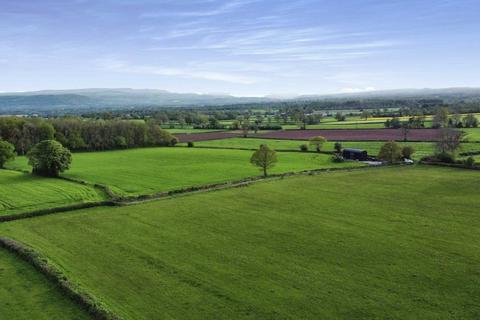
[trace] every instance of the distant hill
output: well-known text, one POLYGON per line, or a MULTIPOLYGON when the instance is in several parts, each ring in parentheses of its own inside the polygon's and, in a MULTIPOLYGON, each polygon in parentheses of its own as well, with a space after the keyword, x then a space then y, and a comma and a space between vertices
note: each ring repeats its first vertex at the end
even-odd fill
POLYGON ((28 114, 49 112, 54 113, 69 113, 73 110, 106 110, 149 107, 193 107, 269 103, 285 101, 346 100, 395 99, 441 99, 446 103, 480 101, 480 88, 447 88, 445 89, 409 89, 342 94, 297 96, 293 98, 289 98, 278 96, 271 96, 262 98, 256 97, 237 97, 226 95, 183 93, 175 93, 163 90, 137 89, 89 89, 67 90, 51 90, 16 93, 0 93, 0 114, 28 114))
POLYGON ((31 112, 35 111, 40 112, 48 110, 60 110, 67 111, 70 109, 104 109, 138 107, 187 107, 224 105, 250 103, 257 103, 265 101, 273 101, 271 99, 252 97, 235 97, 227 95, 200 94, 186 93, 174 93, 162 90, 109 89, 80 89, 76 90, 50 90, 30 92, 12 93, 4 93, 0 94, 0 113, 6 113, 31 112))

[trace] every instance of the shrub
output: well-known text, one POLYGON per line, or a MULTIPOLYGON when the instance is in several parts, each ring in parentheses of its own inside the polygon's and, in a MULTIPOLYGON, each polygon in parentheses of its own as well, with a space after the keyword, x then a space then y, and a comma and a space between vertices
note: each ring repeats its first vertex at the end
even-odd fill
POLYGON ((342 155, 338 153, 337 153, 333 155, 332 160, 332 161, 336 163, 340 163, 345 161, 342 155))
POLYGON ((315 136, 317 137, 313 137, 309 140, 309 144, 315 147, 317 152, 320 152, 323 145, 327 140, 327 139, 322 136, 315 136))
POLYGON ((411 157, 415 151, 413 147, 410 146, 406 146, 402 148, 401 153, 403 157, 403 158, 407 159, 411 159, 411 157))
POLYGON ((172 147, 176 145, 178 142, 178 138, 174 137, 170 140, 169 146, 173 146, 172 147))
POLYGON ((463 161, 464 166, 470 168, 476 167, 475 166, 475 159, 471 156, 469 157, 463 161))
POLYGON ((338 142, 337 141, 334 145, 334 150, 335 148, 336 153, 340 154, 342 151, 342 144, 338 142))
POLYGON ((188 141, 190 142, 187 142, 187 147, 191 148, 194 147, 194 143, 192 141, 188 141))
POLYGON ((455 158, 453 154, 445 152, 439 152, 441 153, 437 153, 434 158, 438 161, 440 162, 447 163, 455 163, 455 158))
POLYGON ((10 143, 9 142, 0 140, 0 169, 3 168, 5 163, 14 159, 15 157, 15 150, 14 146, 10 143))
POLYGON ((307 144, 303 144, 299 146, 300 150, 303 152, 307 152, 308 150, 308 146, 307 144))
POLYGON ((390 142, 387 142, 382 146, 378 156, 379 159, 390 162, 395 162, 399 161, 402 157, 401 151, 400 147, 397 142, 393 141, 388 141, 390 142))

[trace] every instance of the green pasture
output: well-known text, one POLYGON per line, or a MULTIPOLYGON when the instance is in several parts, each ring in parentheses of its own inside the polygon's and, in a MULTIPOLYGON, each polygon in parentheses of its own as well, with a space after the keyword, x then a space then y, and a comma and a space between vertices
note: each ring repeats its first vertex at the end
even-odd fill
MULTIPOLYGON (((131 206, 111 208, 97 208, 0 224, 0 233, 26 243, 45 255, 70 278, 124 319, 421 319, 478 319, 480 315, 480 225, 478 187, 480 172, 445 168, 418 166, 332 172, 260 183, 247 187, 193 195, 131 206)), ((2 304, 11 303, 14 298, 9 292, 3 294, 2 304)), ((4 282, 14 287, 14 280, 8 276, 4 282)), ((47 303, 58 303, 53 298, 47 303)))
MULTIPOLYGON (((122 195, 133 195, 148 194, 194 186, 236 180, 261 174, 260 170, 249 163, 252 151, 190 148, 144 148, 127 150, 85 153, 74 153, 70 171, 65 172, 64 176, 88 182, 107 185, 115 192, 122 195)), ((330 156, 325 154, 297 153, 286 152, 277 154, 278 164, 269 172, 274 173, 280 173, 313 169, 357 166, 362 165, 357 163, 333 163, 330 156)), ((10 166, 15 168, 28 169, 25 157, 18 157, 10 166)))
POLYGON ((463 138, 465 141, 469 141, 480 142, 480 128, 464 128, 466 129, 461 129, 464 133, 465 131, 465 135, 463 138))
POLYGON ((25 319, 45 320, 58 319, 73 320, 90 319, 90 317, 67 297, 45 277, 31 266, 3 248, 0 248, 0 319, 10 320, 25 319))
MULTIPOLYGON (((236 148, 244 148, 253 149, 258 148, 260 144, 266 144, 272 148, 278 150, 299 150, 299 146, 303 144, 308 144, 308 141, 300 140, 283 140, 267 139, 245 138, 228 138, 230 139, 212 140, 208 141, 196 142, 194 146, 201 147, 236 148)), ((354 148, 367 150, 370 155, 376 156, 384 142, 373 141, 352 141, 350 142, 341 142, 343 148, 354 148)), ((398 142, 402 146, 412 146, 416 151, 414 155, 414 159, 419 159, 425 156, 433 154, 435 151, 435 143, 427 142, 398 142)), ((472 143, 463 143, 460 148, 460 152, 465 152, 480 151, 480 144, 472 143)), ((323 149, 325 151, 334 151, 334 146, 335 142, 331 141, 325 143, 323 149)), ((310 149, 315 150, 312 146, 310 149)))
POLYGON ((30 174, 7 170, 0 170, 0 216, 19 213, 36 210, 69 205, 78 203, 99 201, 104 199, 104 195, 92 187, 58 179, 37 177, 30 174))

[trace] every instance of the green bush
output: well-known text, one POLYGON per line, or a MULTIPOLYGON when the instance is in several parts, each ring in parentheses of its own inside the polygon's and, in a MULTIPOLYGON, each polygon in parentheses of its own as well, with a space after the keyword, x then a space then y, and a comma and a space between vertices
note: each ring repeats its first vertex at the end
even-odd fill
POLYGON ((475 167, 475 158, 474 158, 471 156, 469 157, 463 161, 463 163, 465 166, 466 167, 471 168, 475 167))
POLYGON ((308 146, 307 144, 303 144, 299 146, 300 150, 303 152, 307 152, 308 150, 308 146))
POLYGON ((194 143, 190 141, 187 143, 187 147, 191 148, 194 147, 194 143))

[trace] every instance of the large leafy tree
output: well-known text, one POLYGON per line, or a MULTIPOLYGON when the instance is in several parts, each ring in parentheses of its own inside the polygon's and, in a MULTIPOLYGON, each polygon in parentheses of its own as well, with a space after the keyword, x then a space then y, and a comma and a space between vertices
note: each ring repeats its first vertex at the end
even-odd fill
POLYGON ((250 160, 250 162, 254 165, 258 167, 263 171, 263 175, 266 177, 268 175, 267 170, 275 166, 275 165, 278 161, 275 151, 271 149, 266 145, 262 144, 258 150, 254 152, 250 160))
POLYGON ((14 159, 16 155, 14 146, 10 143, 6 141, 0 140, 0 169, 4 168, 5 163, 14 159))
POLYGON ((379 159, 393 163, 398 161, 401 160, 402 156, 402 151, 400 146, 397 142, 393 141, 389 141, 384 144, 381 148, 378 157, 379 159))
POLYGON ((33 169, 32 173, 45 176, 57 177, 62 172, 69 169, 71 162, 71 155, 70 151, 62 146, 59 142, 52 140, 44 140, 37 144, 29 151, 27 155, 29 162, 33 169))

